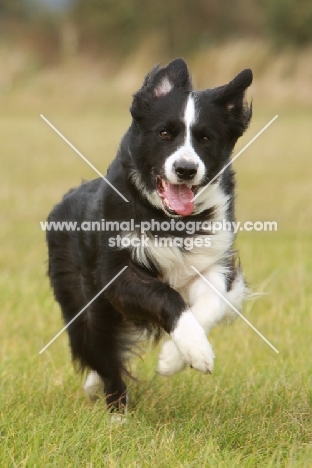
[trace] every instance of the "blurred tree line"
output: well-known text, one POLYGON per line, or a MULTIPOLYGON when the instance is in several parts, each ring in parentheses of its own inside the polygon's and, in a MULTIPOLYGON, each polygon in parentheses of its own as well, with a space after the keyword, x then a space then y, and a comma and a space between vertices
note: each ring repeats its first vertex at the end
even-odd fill
POLYGON ((214 0, 118 0, 0 0, 0 38, 12 38, 19 39, 57 59, 61 53, 71 54, 85 52, 100 54, 124 55, 142 45, 153 34, 158 36, 164 55, 172 56, 185 53, 223 41, 235 38, 268 38, 278 47, 286 45, 302 46, 312 42, 312 0, 306 0, 214 0))

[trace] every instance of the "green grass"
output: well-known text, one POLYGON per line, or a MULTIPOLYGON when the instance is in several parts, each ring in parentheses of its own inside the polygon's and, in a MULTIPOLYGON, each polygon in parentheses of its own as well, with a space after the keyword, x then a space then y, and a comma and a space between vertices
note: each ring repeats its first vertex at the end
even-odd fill
MULTIPOLYGON (((57 103, 37 98, 33 106, 26 106, 32 101, 23 100, 24 107, 1 113, 1 180, 0 187, 1 247, 0 268, 1 326, 0 332, 1 380, 0 467, 134 467, 213 467, 267 467, 310 468, 312 456, 312 369, 311 346, 312 255, 311 232, 312 225, 311 192, 312 115, 304 111, 283 111, 278 120, 237 160, 238 183, 237 216, 239 220, 278 220, 277 233, 240 232, 237 244, 246 276, 255 291, 267 291, 267 295, 246 304, 244 314, 281 352, 277 355, 239 318, 232 327, 220 327, 212 332, 211 339, 217 357, 213 376, 204 376, 190 370, 168 379, 155 375, 157 352, 148 347, 141 360, 135 358, 131 365, 141 382, 129 382, 130 396, 129 416, 124 424, 114 424, 108 419, 103 398, 93 405, 86 399, 81 388, 82 378, 73 371, 65 333, 41 356, 38 351, 63 327, 59 310, 53 299, 45 273, 47 256, 44 236, 39 224, 67 189, 96 175, 38 116, 41 111, 103 172, 114 155, 120 138, 129 123, 128 101, 114 108, 111 97, 85 110, 66 101, 57 103)), ((254 102, 255 117, 248 133, 237 147, 237 151, 275 115, 254 102)))

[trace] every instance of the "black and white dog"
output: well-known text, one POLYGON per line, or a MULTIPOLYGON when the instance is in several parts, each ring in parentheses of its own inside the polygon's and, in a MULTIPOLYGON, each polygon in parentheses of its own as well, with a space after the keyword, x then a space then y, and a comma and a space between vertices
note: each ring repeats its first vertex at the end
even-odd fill
POLYGON ((146 76, 142 88, 135 94, 131 108, 132 124, 122 140, 118 153, 107 173, 107 179, 128 201, 127 203, 103 178, 88 182, 69 192, 50 214, 49 221, 74 221, 79 223, 109 220, 116 226, 133 226, 128 231, 120 228, 114 235, 106 230, 98 232, 78 229, 74 232, 53 230, 46 233, 49 252, 49 275, 56 299, 60 304, 65 322, 69 322, 109 283, 107 287, 68 328, 72 357, 81 367, 91 369, 84 388, 91 393, 95 384, 101 384, 109 407, 120 410, 126 406, 127 398, 125 382, 127 353, 145 332, 159 336, 161 331, 167 332, 170 338, 164 343, 159 357, 158 372, 162 375, 171 375, 188 366, 204 373, 213 372, 214 353, 206 335, 221 321, 236 315, 223 298, 240 309, 247 291, 240 267, 236 265, 233 247, 234 233, 232 229, 214 231, 202 228, 206 222, 234 222, 234 172, 230 165, 222 171, 229 162, 235 143, 247 128, 251 117, 251 108, 245 103, 244 94, 252 81, 252 71, 245 69, 226 85, 202 91, 193 91, 187 66, 183 59, 176 59, 163 68, 157 66, 146 76), (194 222, 195 229, 191 235, 177 227, 179 222, 194 222), (178 242, 160 246, 155 242, 161 234, 178 242), (195 242, 192 249, 186 248, 184 242, 188 236, 195 242), (142 234, 141 224, 152 220, 151 227, 142 234), (111 281, 124 267, 128 267, 112 283, 111 281), (158 225, 165 226, 165 233, 156 229, 158 225), (126 243, 116 242, 117 236, 126 243), (192 266, 208 281, 199 276, 192 266))

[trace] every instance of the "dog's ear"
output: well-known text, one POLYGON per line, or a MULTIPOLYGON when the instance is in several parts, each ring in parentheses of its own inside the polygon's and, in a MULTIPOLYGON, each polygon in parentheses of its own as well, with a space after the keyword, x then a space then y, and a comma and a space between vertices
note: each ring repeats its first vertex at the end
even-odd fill
POLYGON ((141 89, 135 93, 132 105, 130 111, 133 117, 138 120, 142 119, 142 114, 149 109, 151 102, 156 99, 167 95, 174 89, 181 89, 182 91, 189 92, 192 90, 191 78, 185 61, 181 58, 171 61, 166 67, 161 67, 157 65, 146 75, 141 89))
POLYGON ((246 69, 242 71, 231 81, 227 85, 221 86, 212 90, 213 96, 212 101, 224 108, 227 114, 229 124, 232 124, 232 129, 235 134, 236 138, 240 137, 247 128, 251 118, 252 112, 252 105, 249 106, 245 101, 245 90, 251 85, 253 77, 251 69, 246 69))
POLYGON ((159 97, 163 96, 167 94, 174 88, 181 88, 187 91, 191 91, 192 87, 190 76, 186 62, 181 58, 172 61, 165 67, 161 68, 158 66, 154 67, 151 71, 146 77, 144 82, 143 87, 150 88, 153 93, 155 97, 159 97))
POLYGON ((239 101, 242 101, 244 94, 247 88, 251 85, 253 77, 251 69, 246 69, 241 72, 231 81, 226 85, 218 87, 213 90, 215 96, 214 101, 224 105, 229 111, 235 107, 235 103, 239 103, 239 101))

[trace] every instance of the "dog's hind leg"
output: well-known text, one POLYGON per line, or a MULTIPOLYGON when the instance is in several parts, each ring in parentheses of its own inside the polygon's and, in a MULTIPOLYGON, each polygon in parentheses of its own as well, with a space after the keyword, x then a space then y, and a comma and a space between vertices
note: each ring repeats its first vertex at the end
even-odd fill
POLYGON ((123 379, 124 368, 122 342, 119 329, 122 318, 113 310, 107 310, 112 307, 103 303, 105 301, 96 301, 91 306, 87 313, 87 320, 84 329, 84 342, 73 342, 71 337, 71 346, 75 354, 84 365, 92 370, 85 383, 84 388, 91 398, 99 394, 99 390, 105 393, 108 408, 112 411, 124 412, 127 402, 126 386, 123 379), (77 347, 80 347, 79 352, 77 347))
POLYGON ((82 370, 87 368, 96 372, 93 377, 98 374, 109 408, 122 411, 126 404, 126 386, 123 380, 123 348, 125 344, 121 336, 123 332, 123 319, 102 295, 98 297, 82 312, 83 308, 96 296, 100 288, 94 284, 94 277, 93 273, 95 268, 94 252, 81 249, 84 256, 75 254, 77 246, 71 237, 65 232, 48 232, 47 238, 49 249, 49 267, 48 272, 56 299, 60 305, 65 323, 69 324, 67 328, 73 361, 77 362, 82 370))

